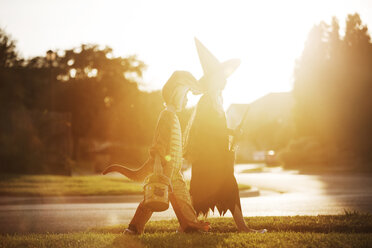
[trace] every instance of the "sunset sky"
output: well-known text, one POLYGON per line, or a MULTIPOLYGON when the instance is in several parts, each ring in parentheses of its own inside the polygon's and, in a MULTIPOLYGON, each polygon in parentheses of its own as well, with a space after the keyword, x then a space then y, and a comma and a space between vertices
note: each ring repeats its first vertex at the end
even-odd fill
POLYGON ((290 91, 293 83, 293 72, 295 60, 300 56, 308 33, 312 26, 323 20, 330 24, 332 16, 337 16, 343 33, 347 14, 358 12, 364 24, 372 29, 372 1, 365 0, 313 1, 288 0, 238 1, 219 1, 215 0, 207 1, 196 0, 180 1, 172 0, 152 1, 138 0, 129 1, 67 0, 63 1, 41 0, 0 0, 0 26, 17 41, 17 46, 21 55, 27 58, 38 55, 44 55, 48 49, 67 49, 78 46, 83 43, 95 43, 112 47, 116 56, 126 56, 135 54, 148 65, 141 87, 148 90, 159 89, 165 82, 174 70, 188 70, 198 78, 203 74, 194 44, 195 36, 221 61, 233 58, 241 58, 242 64, 229 79, 224 95, 226 108, 230 103, 248 103, 270 92, 290 91))

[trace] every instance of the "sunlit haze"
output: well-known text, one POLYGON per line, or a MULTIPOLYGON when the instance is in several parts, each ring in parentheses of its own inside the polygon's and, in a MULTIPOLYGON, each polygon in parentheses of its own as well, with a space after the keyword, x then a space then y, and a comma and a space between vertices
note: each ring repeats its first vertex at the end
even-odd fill
POLYGON ((112 47, 116 56, 126 56, 135 54, 148 65, 140 88, 148 90, 160 89, 174 70, 188 70, 198 78, 203 74, 194 44, 195 36, 221 61, 233 58, 241 59, 241 65, 229 79, 224 95, 225 107, 232 103, 248 103, 270 92, 290 91, 293 83, 293 72, 295 61, 300 55, 308 33, 312 26, 322 21, 331 22, 332 16, 337 16, 343 32, 347 15, 358 12, 365 24, 372 27, 372 2, 367 0, 331 1, 179 1, 100 1, 96 0, 82 1, 50 1, 36 0, 32 1, 10 0, 1 0, 0 5, 0 24, 17 42, 17 46, 22 56, 28 57, 45 54, 47 49, 66 49, 78 46, 83 43, 95 43, 112 47))

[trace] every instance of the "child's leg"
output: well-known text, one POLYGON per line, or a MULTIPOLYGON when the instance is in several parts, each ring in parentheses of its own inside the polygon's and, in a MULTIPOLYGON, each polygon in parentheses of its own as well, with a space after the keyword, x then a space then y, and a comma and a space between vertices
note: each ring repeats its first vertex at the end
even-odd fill
POLYGON ((201 222, 197 220, 196 212, 192 206, 191 201, 190 195, 185 182, 182 175, 175 177, 172 181, 173 192, 170 195, 170 200, 179 222, 181 227, 181 231, 188 231, 199 230, 208 231, 209 227, 208 223, 201 222))
POLYGON ((143 200, 137 208, 135 213, 129 225, 128 229, 138 234, 143 233, 145 225, 148 221, 152 215, 153 212, 144 206, 143 200))
POLYGON ((242 213, 242 212, 238 205, 235 205, 235 208, 233 213, 232 214, 237 227, 239 231, 246 232, 263 233, 267 232, 267 230, 265 229, 257 230, 249 228, 247 226, 245 223, 242 213))
POLYGON ((243 217, 241 209, 237 206, 239 205, 235 205, 235 206, 234 210, 232 214, 237 227, 239 231, 248 231, 249 229, 246 225, 243 217))

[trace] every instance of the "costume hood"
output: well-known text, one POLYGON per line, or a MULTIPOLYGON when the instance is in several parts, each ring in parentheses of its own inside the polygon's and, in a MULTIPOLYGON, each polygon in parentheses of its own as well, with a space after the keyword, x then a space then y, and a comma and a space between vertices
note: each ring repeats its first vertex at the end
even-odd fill
POLYGON ((179 90, 179 86, 183 86, 183 88, 187 88, 193 91, 196 89, 197 85, 197 81, 193 75, 189 72, 185 71, 175 71, 168 80, 165 84, 162 89, 162 95, 164 100, 168 105, 172 100, 172 99, 176 92, 176 90, 179 90))

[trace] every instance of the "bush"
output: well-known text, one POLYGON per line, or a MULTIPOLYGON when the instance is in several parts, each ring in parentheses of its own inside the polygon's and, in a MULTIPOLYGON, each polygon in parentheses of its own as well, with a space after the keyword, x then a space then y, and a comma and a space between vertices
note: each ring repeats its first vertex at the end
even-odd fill
POLYGON ((310 137, 296 139, 291 141, 285 149, 278 154, 279 160, 283 163, 285 168, 290 169, 308 169, 316 167, 320 167, 327 166, 332 158, 334 153, 333 149, 330 148, 323 145, 315 139, 310 137))

